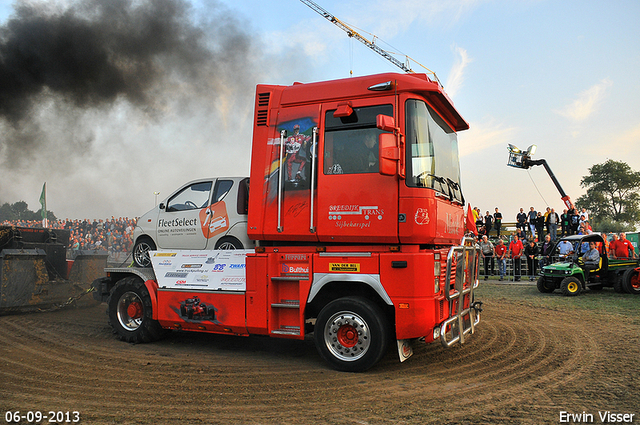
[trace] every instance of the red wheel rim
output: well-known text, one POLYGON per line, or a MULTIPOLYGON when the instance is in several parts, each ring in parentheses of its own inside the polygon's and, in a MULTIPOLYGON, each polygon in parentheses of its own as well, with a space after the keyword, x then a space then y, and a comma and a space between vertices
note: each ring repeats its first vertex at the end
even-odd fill
POLYGON ((640 274, 637 272, 631 277, 630 282, 631 286, 636 290, 640 290, 640 274))
POLYGON ((338 329, 337 336, 338 341, 342 346, 347 347, 354 347, 358 343, 359 337, 357 330, 354 326, 350 325, 343 325, 338 329))
POLYGON ((142 306, 140 302, 131 302, 127 308, 127 313, 131 319, 138 319, 142 317, 142 306))

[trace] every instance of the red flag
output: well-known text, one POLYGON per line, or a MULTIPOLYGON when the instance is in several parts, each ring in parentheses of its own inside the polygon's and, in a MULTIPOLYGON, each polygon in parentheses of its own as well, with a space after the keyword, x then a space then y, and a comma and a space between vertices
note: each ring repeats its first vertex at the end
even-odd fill
POLYGON ((475 222, 474 215, 470 204, 468 204, 468 210, 466 215, 465 228, 465 233, 471 232, 475 235, 479 234, 478 233, 477 228, 475 222))

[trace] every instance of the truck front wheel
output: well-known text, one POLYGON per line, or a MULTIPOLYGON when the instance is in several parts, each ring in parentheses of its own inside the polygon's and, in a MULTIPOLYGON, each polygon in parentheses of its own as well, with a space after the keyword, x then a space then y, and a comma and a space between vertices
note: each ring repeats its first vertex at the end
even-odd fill
POLYGON ((346 297, 332 301, 321 310, 317 318, 314 331, 314 338, 315 344, 321 357, 337 370, 352 372, 362 372, 367 370, 377 363, 385 353, 389 343, 391 333, 386 317, 380 308, 372 302, 364 298, 354 297, 346 297))
POLYGON ((150 342, 162 338, 166 332, 152 316, 152 303, 148 290, 140 278, 132 276, 120 280, 114 287, 108 300, 108 311, 109 322, 115 334, 125 341, 135 343, 150 342))

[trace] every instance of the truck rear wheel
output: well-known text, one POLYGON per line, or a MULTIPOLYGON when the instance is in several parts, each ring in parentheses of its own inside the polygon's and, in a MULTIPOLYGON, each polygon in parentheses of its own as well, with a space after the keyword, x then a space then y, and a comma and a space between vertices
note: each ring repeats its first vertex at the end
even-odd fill
POLYGON ((622 279, 622 284, 625 291, 631 294, 636 294, 636 295, 640 294, 640 275, 636 269, 629 269, 624 272, 622 279))
POLYGON ((337 370, 352 372, 362 372, 367 370, 377 363, 385 353, 389 343, 391 333, 386 317, 380 308, 372 302, 366 299, 357 297, 346 297, 332 301, 321 310, 317 318, 314 331, 314 338, 315 344, 321 357, 337 370))
POLYGON ((167 333, 152 316, 152 303, 148 290, 139 277, 131 276, 123 279, 116 283, 108 300, 108 308, 107 312, 110 324, 115 334, 119 336, 121 340, 134 343, 151 342, 161 338, 167 333))
POLYGON ((576 296, 580 294, 582 287, 582 285, 579 279, 574 277, 567 277, 562 280, 561 285, 561 290, 564 296, 576 296))

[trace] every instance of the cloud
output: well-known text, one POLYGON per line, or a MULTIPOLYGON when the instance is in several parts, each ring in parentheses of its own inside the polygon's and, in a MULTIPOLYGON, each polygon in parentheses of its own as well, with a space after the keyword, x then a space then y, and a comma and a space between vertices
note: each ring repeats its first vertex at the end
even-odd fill
POLYGON ((599 105, 605 96, 608 89, 614 84, 610 79, 606 78, 597 84, 580 93, 577 99, 563 109, 554 111, 555 112, 575 122, 581 122, 589 118, 597 110, 599 105))
POLYGON ((484 0, 382 0, 364 9, 372 12, 362 17, 362 9, 359 10, 359 15, 363 22, 371 20, 377 24, 376 33, 382 37, 394 37, 397 33, 405 31, 415 20, 426 25, 444 27, 455 23, 478 7, 484 0), (379 18, 384 15, 384 19, 379 18))
POLYGON ((459 134, 459 144, 460 158, 472 154, 473 154, 496 145, 503 145, 506 147, 508 143, 512 143, 518 128, 512 127, 503 127, 502 124, 495 123, 493 119, 489 119, 485 122, 475 123, 470 123, 470 130, 463 132, 459 134))
POLYGON ((616 135, 605 143, 594 143, 589 146, 589 153, 603 157, 611 158, 613 154, 623 158, 623 160, 631 163, 633 168, 636 164, 640 164, 640 154, 637 148, 640 144, 640 124, 637 124, 628 130, 616 135))
POLYGON ((454 52, 457 54, 457 59, 450 71, 445 86, 447 94, 453 98, 458 93, 462 86, 464 81, 464 71, 467 65, 473 61, 469 56, 466 49, 453 45, 454 52))

